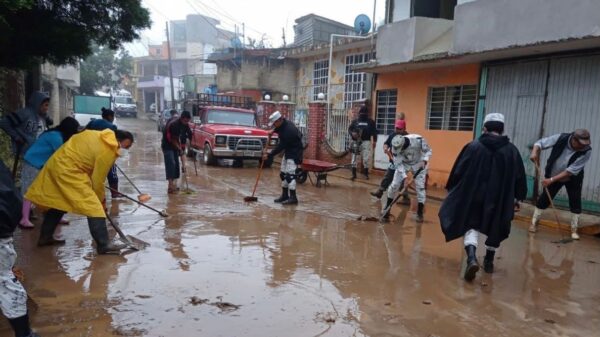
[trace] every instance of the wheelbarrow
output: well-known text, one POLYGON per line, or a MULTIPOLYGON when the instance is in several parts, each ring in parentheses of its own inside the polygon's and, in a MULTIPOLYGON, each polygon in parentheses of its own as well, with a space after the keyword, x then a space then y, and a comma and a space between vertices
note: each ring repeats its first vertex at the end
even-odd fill
POLYGON ((310 180, 311 184, 317 187, 325 186, 329 184, 327 180, 327 173, 335 170, 344 168, 349 169, 352 167, 352 164, 348 164, 340 165, 333 163, 323 161, 308 159, 304 159, 297 173, 297 177, 296 182, 303 184, 307 179, 310 180), (311 178, 311 174, 315 178, 315 182, 313 182, 313 178, 311 178))

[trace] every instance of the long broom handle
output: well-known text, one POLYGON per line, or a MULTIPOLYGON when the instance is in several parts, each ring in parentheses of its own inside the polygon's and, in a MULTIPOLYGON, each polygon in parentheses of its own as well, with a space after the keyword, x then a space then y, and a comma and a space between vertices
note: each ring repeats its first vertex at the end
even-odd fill
MULTIPOLYGON (((261 163, 255 184, 253 189, 252 196, 253 198, 255 195, 255 194, 257 187, 259 181, 262 174, 262 172, 265 160, 261 158, 261 163)), ((267 141, 263 150, 261 154, 262 156, 265 153, 270 141, 271 135, 269 135, 267 139, 267 141)))
POLYGON ((111 191, 117 192, 124 197, 140 205, 150 209, 156 212, 160 215, 164 217, 168 216, 165 213, 154 208, 129 196, 121 192, 119 192, 107 186, 104 186, 111 191))
MULTIPOLYGON (((559 232, 562 238, 562 233, 560 229, 561 224, 559 218, 558 213, 554 205, 553 200, 549 191, 547 187, 544 186, 543 188, 549 201, 552 208, 555 219, 557 221, 559 232)), ((534 163, 539 175, 543 177, 541 174, 541 170, 538 163, 536 162, 534 163)))
POLYGON ((143 194, 137 187, 133 182, 125 173, 115 162, 115 166, 119 171, 128 181, 136 190, 139 194, 143 194))

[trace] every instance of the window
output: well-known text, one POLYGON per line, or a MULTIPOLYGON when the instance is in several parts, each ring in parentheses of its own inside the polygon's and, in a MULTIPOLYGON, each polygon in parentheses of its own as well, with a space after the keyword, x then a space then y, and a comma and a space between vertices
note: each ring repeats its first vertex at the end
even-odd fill
POLYGON ((397 95, 397 89, 391 90, 381 90, 377 91, 376 120, 376 125, 378 134, 388 134, 394 131, 394 127, 396 115, 397 95))
POLYGON ((361 72, 357 72, 351 69, 353 66, 365 63, 370 60, 372 53, 366 53, 362 54, 346 55, 345 76, 344 80, 345 84, 344 91, 344 108, 348 108, 352 107, 352 102, 366 98, 366 85, 367 77, 366 73, 361 72))
POLYGON ((433 130, 472 131, 474 127, 476 104, 476 85, 460 85, 462 86, 439 87, 430 87, 428 96, 427 129, 433 130))
POLYGON ((453 20, 454 16, 454 9, 457 4, 457 0, 412 0, 411 7, 412 13, 411 17, 419 17, 440 18, 444 19, 453 20))
POLYGON ((323 93, 327 96, 328 73, 329 69, 329 60, 322 60, 314 63, 313 76, 313 100, 318 100, 318 93, 323 93))

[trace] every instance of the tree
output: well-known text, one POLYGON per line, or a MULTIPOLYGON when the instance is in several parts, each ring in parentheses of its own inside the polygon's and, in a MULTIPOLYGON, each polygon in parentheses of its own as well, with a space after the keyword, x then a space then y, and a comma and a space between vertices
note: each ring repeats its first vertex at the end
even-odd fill
POLYGON ((15 68, 26 68, 39 62, 47 61, 59 65, 76 62, 91 54, 93 42, 116 51, 123 42, 129 42, 139 38, 139 30, 149 27, 151 23, 148 10, 141 6, 141 0, 97 0, 91 1, 67 0, 0 0, 0 56, 0 66, 15 68))
POLYGON ((85 94, 92 94, 103 86, 114 88, 120 84, 123 78, 131 73, 133 65, 131 56, 125 50, 121 50, 118 54, 109 48, 95 45, 93 47, 92 54, 80 62, 80 91, 85 94))

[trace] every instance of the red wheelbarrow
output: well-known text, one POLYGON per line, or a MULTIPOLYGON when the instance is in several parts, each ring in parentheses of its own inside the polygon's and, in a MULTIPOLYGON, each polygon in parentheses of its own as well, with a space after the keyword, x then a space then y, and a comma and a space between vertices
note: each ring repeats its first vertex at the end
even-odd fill
POLYGON ((298 171, 297 176, 297 182, 302 184, 308 179, 311 183, 317 187, 321 187, 321 185, 328 185, 327 177, 327 173, 338 169, 345 168, 350 169, 353 164, 338 165, 334 163, 323 161, 308 159, 304 159, 298 171), (311 177, 311 172, 314 177, 317 183, 314 183, 311 177))

